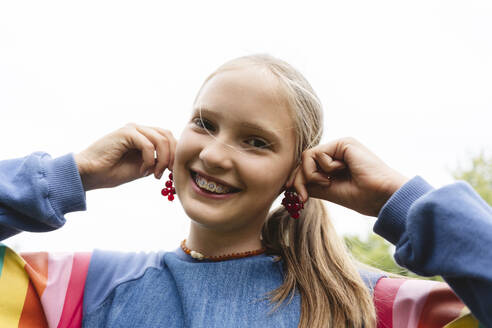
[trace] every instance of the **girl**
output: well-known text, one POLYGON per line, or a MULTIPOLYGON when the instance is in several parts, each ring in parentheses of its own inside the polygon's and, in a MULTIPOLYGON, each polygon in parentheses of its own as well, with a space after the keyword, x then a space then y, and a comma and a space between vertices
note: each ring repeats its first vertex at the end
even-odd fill
POLYGON ((490 239, 491 224, 483 219, 488 210, 466 184, 457 184, 446 190, 435 190, 419 177, 410 180, 388 167, 355 139, 343 139, 320 145, 323 118, 319 100, 305 78, 287 63, 269 56, 255 55, 236 59, 226 63, 206 79, 195 100, 191 117, 177 143, 169 130, 130 124, 104 137, 79 154, 70 154, 54 159, 43 153, 35 153, 25 158, 0 162, 0 234, 3 239, 22 230, 49 231, 63 226, 65 213, 85 209, 85 192, 94 189, 112 187, 152 174, 160 180, 166 169, 173 170, 164 193, 172 201, 175 192, 191 222, 189 235, 174 252, 124 254, 97 250, 90 254, 59 255, 42 253, 17 255, 7 248, 2 248, 3 270, 0 279, 0 318, 10 326, 95 327, 374 327, 441 327, 449 323, 479 325, 445 283, 388 278, 378 273, 357 269, 331 224, 321 200, 332 201, 367 215, 379 216, 374 230, 398 246, 396 256, 399 263, 423 275, 442 274, 484 324, 492 324, 491 308, 478 300, 490 298, 492 277, 486 268, 490 255, 481 260, 447 242, 453 238, 459 246, 461 224, 476 232, 477 242, 467 241, 474 253, 480 247, 479 242, 490 239), (453 222, 453 197, 462 202, 462 194, 469 195, 466 206, 480 206, 482 217, 459 213, 452 224, 442 225, 443 221, 453 222), (269 212, 274 200, 285 191, 284 206, 269 212), (443 202, 451 205, 445 215, 441 214, 443 202))

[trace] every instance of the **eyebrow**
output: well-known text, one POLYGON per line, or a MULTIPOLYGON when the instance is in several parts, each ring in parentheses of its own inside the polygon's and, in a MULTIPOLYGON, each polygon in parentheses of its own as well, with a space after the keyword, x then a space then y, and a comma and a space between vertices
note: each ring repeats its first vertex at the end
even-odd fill
MULTIPOLYGON (((274 144, 279 142, 281 139, 279 135, 272 130, 266 128, 259 124, 251 122, 240 122, 239 125, 246 128, 256 130, 265 135, 271 140, 270 144, 274 144)), ((207 108, 202 107, 200 108, 195 108, 194 111, 196 113, 202 113, 207 115, 214 116, 219 118, 223 118, 222 114, 218 112, 210 110, 207 108)))

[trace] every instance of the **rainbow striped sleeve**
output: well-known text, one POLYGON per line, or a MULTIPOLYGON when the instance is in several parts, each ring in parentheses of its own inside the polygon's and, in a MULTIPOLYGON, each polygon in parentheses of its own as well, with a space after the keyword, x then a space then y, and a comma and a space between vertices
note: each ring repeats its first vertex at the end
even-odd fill
POLYGON ((48 253, 44 252, 30 253, 24 253, 20 256, 5 245, 0 244, 0 327, 4 328, 49 327, 80 327, 82 320, 82 306, 84 286, 91 256, 91 253, 48 253))
POLYGON ((425 280, 409 279, 381 278, 376 285, 374 291, 374 301, 376 308, 378 319, 378 328, 439 328, 484 328, 479 323, 446 283, 425 280))

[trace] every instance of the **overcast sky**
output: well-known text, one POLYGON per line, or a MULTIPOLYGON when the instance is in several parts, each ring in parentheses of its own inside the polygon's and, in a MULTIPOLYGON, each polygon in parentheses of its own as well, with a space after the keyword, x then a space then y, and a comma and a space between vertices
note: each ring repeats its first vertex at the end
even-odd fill
MULTIPOLYGON (((0 159, 23 157, 35 151, 46 151, 54 157, 81 151, 97 139, 129 122, 167 128, 178 138, 187 119, 193 99, 204 78, 227 59, 254 53, 268 53, 288 61, 300 70, 313 85, 325 107, 325 141, 347 136, 359 139, 390 165, 410 177, 420 175, 437 187, 453 181, 450 171, 481 150, 492 152, 492 2, 488 1, 287 1, 99 1, 1 1, 0 9, 0 159)), ((112 189, 87 192, 87 211, 67 214, 67 224, 57 231, 43 234, 25 233, 5 241, 18 250, 90 250, 97 248, 124 250, 173 250, 187 234, 189 222, 178 202, 169 203, 159 193, 165 182, 149 177, 112 189)), ((328 203, 338 233, 366 235, 375 220, 328 203)))

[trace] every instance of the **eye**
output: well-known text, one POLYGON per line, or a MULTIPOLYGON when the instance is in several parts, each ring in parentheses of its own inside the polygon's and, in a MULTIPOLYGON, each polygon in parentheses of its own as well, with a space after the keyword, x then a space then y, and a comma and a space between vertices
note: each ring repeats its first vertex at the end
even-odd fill
POLYGON ((251 146, 255 148, 265 149, 269 148, 269 144, 265 141, 261 139, 257 138, 252 138, 247 140, 246 139, 246 143, 251 146))
POLYGON ((199 117, 195 118, 192 121, 198 128, 203 129, 210 131, 214 131, 214 126, 208 121, 199 117))

